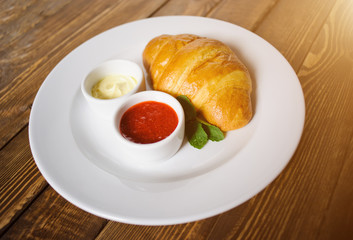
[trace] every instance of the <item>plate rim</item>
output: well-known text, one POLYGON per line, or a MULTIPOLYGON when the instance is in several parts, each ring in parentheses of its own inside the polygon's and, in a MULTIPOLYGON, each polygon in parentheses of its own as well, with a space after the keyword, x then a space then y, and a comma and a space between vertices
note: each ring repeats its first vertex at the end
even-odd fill
POLYGON ((249 199, 260 192, 275 179, 276 179, 290 161, 298 146, 304 129, 305 115, 305 106, 304 95, 298 78, 293 69, 292 69, 300 87, 302 100, 301 104, 301 108, 303 112, 299 136, 293 149, 289 159, 283 163, 283 165, 270 181, 258 187, 258 189, 254 190, 246 196, 239 200, 231 203, 227 206, 223 205, 216 209, 200 215, 191 217, 190 216, 177 218, 155 219, 136 219, 132 217, 116 216, 112 216, 101 211, 97 211, 90 206, 85 206, 85 204, 76 201, 76 199, 58 185, 51 175, 44 170, 45 168, 42 164, 41 160, 38 161, 39 158, 36 144, 33 138, 33 114, 35 114, 36 106, 38 100, 37 97, 45 83, 50 77, 55 68, 73 52, 82 45, 98 36, 104 35, 106 32, 115 30, 122 26, 128 26, 129 24, 133 24, 137 22, 152 22, 165 19, 173 19, 177 21, 181 19, 195 19, 198 21, 213 21, 218 22, 221 24, 228 24, 232 26, 246 31, 259 38, 273 48, 286 62, 290 66, 289 62, 284 58, 280 52, 265 40, 254 33, 246 29, 232 23, 226 22, 222 20, 204 17, 190 16, 158 16, 160 17, 155 17, 128 22, 105 31, 89 39, 74 49, 61 60, 50 72, 39 89, 34 101, 29 120, 29 138, 30 146, 34 160, 39 170, 46 180, 53 188, 56 191, 67 200, 76 206, 92 214, 116 221, 133 224, 144 225, 165 225, 185 223, 202 219, 216 215, 235 207, 249 199))

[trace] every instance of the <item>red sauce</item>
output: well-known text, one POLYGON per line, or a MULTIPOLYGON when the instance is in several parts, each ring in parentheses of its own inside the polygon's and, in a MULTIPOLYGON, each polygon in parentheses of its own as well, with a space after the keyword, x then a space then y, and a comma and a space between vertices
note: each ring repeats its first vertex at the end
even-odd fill
POLYGON ((131 107, 124 113, 120 123, 120 130, 123 136, 127 139, 133 142, 138 143, 152 143, 157 142, 167 137, 174 131, 177 126, 178 122, 178 118, 176 112, 171 107, 166 104, 154 101, 146 101, 137 104, 131 107))

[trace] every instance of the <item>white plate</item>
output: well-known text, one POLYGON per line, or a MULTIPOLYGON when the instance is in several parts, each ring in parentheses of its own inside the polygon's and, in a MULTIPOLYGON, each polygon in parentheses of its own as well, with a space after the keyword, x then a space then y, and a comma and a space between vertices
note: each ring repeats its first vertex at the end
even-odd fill
POLYGON ((161 225, 182 223, 201 219, 215 215, 230 209, 246 201, 267 186, 284 168, 293 154, 300 140, 304 124, 305 108, 302 90, 296 74, 286 60, 275 48, 258 36, 238 26, 218 20, 199 17, 181 16, 171 16, 146 19, 125 24, 102 33, 84 43, 69 54, 54 68, 42 85, 35 99, 30 116, 29 131, 30 144, 34 158, 39 169, 48 182, 56 191, 73 204, 93 214, 109 219, 132 224, 161 225), (111 122, 101 119, 90 111, 80 92, 80 83, 89 71, 103 61, 114 58, 123 58, 135 61, 142 66, 142 52, 147 42, 156 36, 166 34, 191 33, 221 40, 235 50, 250 70, 254 86, 253 97, 255 113, 253 118, 247 126, 239 130, 228 132, 224 141, 217 143, 210 142, 201 150, 194 149, 186 142, 175 156, 161 165, 142 168, 132 164, 120 155, 121 149, 117 143, 112 130, 111 122))

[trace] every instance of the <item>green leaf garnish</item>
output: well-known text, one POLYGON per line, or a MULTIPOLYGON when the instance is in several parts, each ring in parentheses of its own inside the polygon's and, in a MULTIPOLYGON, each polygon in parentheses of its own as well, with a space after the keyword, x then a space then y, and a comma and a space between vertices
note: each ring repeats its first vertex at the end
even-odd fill
POLYGON ((224 134, 218 127, 208 123, 208 122, 205 121, 198 118, 197 119, 198 121, 203 124, 203 127, 207 134, 209 139, 212 141, 216 141, 216 142, 220 141, 224 139, 224 134))
POLYGON ((186 123, 186 131, 189 142, 192 146, 198 149, 200 149, 206 144, 208 140, 208 136, 204 129, 203 128, 201 123, 197 121, 190 121, 186 123))
POLYGON ((185 128, 187 137, 190 144, 195 148, 200 149, 207 143, 208 139, 212 141, 220 141, 224 139, 224 135, 222 131, 218 127, 214 126, 203 120, 196 117, 196 112, 195 108, 190 101, 185 95, 181 95, 176 98, 181 104, 184 110, 186 124, 185 128))
POLYGON ((181 95, 177 97, 177 99, 180 103, 182 106, 184 110, 185 116, 185 121, 187 122, 196 118, 196 111, 194 107, 190 101, 187 96, 183 95, 181 95))

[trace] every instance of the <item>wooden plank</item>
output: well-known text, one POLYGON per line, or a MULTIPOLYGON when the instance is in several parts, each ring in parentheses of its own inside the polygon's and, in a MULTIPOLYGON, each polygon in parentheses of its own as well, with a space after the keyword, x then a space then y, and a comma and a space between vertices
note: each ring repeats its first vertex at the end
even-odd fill
POLYGON ((248 228, 251 222, 252 216, 251 212, 254 211, 254 207, 257 203, 261 197, 261 195, 257 195, 241 205, 226 212, 220 215, 217 222, 213 227, 212 231, 210 231, 207 239, 252 239, 252 236, 244 236, 245 231, 243 230, 248 228))
MULTIPOLYGON (((313 119, 313 129, 324 134, 325 138, 322 142, 315 142, 323 146, 320 148, 327 150, 317 155, 317 162, 327 165, 326 175, 331 177, 321 179, 320 183, 315 185, 322 191, 329 191, 330 194, 325 194, 323 197, 327 198, 322 214, 323 218, 321 224, 318 229, 318 239, 353 239, 353 231, 352 227, 353 221, 353 177, 352 173, 353 165, 353 101, 352 101, 353 89, 353 1, 338 1, 304 62, 302 71, 298 72, 301 79, 305 80, 304 85, 312 99, 308 110, 320 108, 319 115, 313 119), (321 90, 314 93, 313 88, 321 90)), ((320 202, 324 201, 319 199, 320 195, 317 200, 320 202)), ((312 149, 316 147, 313 142, 312 149)))
POLYGON ((353 231, 352 227, 353 221, 353 188, 351 183, 353 182, 352 174, 353 164, 353 153, 352 149, 353 143, 353 138, 344 157, 345 160, 342 168, 340 176, 335 187, 334 195, 331 198, 329 203, 328 208, 325 212, 325 216, 320 227, 318 238, 321 239, 353 239, 353 231))
POLYGON ((31 30, 26 30, 26 34, 16 37, 16 41, 12 42, 8 40, 1 39, 8 48, 1 50, 0 51, 3 54, 0 69, 6 69, 2 71, 3 81, 7 83, 0 91, 0 134, 2 137, 0 140, 0 149, 10 139, 27 123, 31 105, 38 89, 45 78, 56 64, 66 55, 72 50, 86 40, 103 31, 123 23, 134 20, 147 17, 155 11, 166 0, 161 0, 150 2, 146 2, 142 0, 132 1, 123 0, 119 1, 93 1, 89 4, 82 0, 84 2, 75 1, 63 7, 54 14, 47 17, 39 23, 35 24, 31 30), (11 43, 6 45, 6 41, 11 43))
POLYGON ((272 9, 275 5, 278 0, 254 0, 250 1, 246 0, 236 0, 238 1, 230 0, 224 0, 215 8, 208 14, 209 17, 213 17, 222 20, 233 23, 252 31, 257 27, 272 9))
POLYGON ((136 240, 155 239, 207 239, 207 234, 211 231, 213 226, 217 220, 218 217, 213 217, 201 221, 193 222, 185 224, 164 226, 145 226, 131 225, 115 222, 109 222, 97 237, 96 239, 132 239, 136 240))
MULTIPOLYGON (((0 54, 2 60, 0 63, 1 74, 0 97, 0 134, 2 137, 0 140, 0 148, 20 130, 28 121, 31 106, 36 92, 47 74, 64 55, 48 59, 47 54, 58 46, 60 50, 60 43, 78 30, 79 26, 89 20, 90 16, 82 17, 74 20, 79 13, 78 12, 69 14, 70 8, 64 4, 57 4, 54 8, 49 1, 29 1, 22 7, 23 1, 10 1, 4 4, 4 13, 9 12, 9 16, 5 14, 1 17, 2 24, 4 31, 0 40, 0 54), (41 67, 39 74, 32 75, 41 67), (81 24, 78 19, 82 19, 81 24)), ((82 3, 85 1, 75 1, 74 3, 79 5, 69 5, 74 9, 79 9, 86 10, 87 5, 82 3)), ((93 9, 97 9, 97 12, 91 11, 94 14, 98 14, 103 10, 98 5, 92 4, 93 9)))
POLYGON ((204 0, 200 1, 178 0, 171 0, 155 13, 154 16, 175 15, 185 15, 202 16, 214 18, 230 22, 251 30, 257 26, 263 19, 276 3, 276 0, 236 0, 238 1, 230 0, 204 0))
POLYGON ((289 0, 281 0, 274 5, 270 13, 265 16, 263 20, 254 30, 258 35, 267 40, 283 54, 293 67, 296 72, 302 64, 313 42, 334 5, 336 1, 326 0, 321 1, 317 0, 308 1, 304 0, 293 1, 289 0))
POLYGON ((40 196, 12 226, 3 236, 4 239, 85 239, 92 239, 99 233, 101 229, 108 221, 83 211, 68 202, 55 192, 51 187, 48 187, 40 196))
MULTIPOLYGON (((61 36, 66 37, 77 30, 78 25, 76 25, 74 20, 78 13, 73 12, 66 14, 69 10, 67 5, 71 1, 41 1, 31 0, 23 4, 23 1, 5 1, 0 19, 3 31, 1 32, 0 47, 2 78, 0 86, 0 97, 7 91, 5 87, 9 84, 14 84, 13 81, 16 77, 33 63, 36 57, 43 56, 49 49, 53 48, 62 41, 63 38, 58 37, 60 30, 70 24, 72 32, 67 31, 65 36, 61 31, 61 36), (42 45, 44 41, 46 44, 42 45)), ((87 5, 83 4, 85 1, 78 1, 75 3, 81 5, 82 10, 87 10, 87 5)), ((101 10, 98 6, 91 6, 98 8, 97 13, 101 10)), ((74 10, 79 7, 72 6, 74 10)), ((86 3, 93 3, 92 1, 86 3)))
POLYGON ((173 0, 169 1, 164 5, 158 11, 153 14, 153 16, 179 15, 205 16, 222 1, 220 0, 201 0, 197 1, 183 0, 173 0))
POLYGON ((0 217, 0 234, 5 231, 8 226, 17 218, 36 196, 48 185, 38 170, 32 157, 28 142, 28 128, 26 128, 21 131, 17 137, 3 148, 0 152, 0 217))

